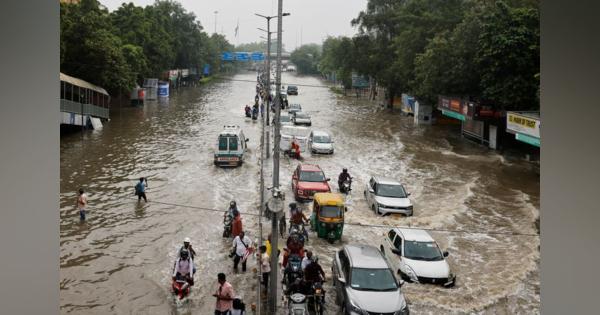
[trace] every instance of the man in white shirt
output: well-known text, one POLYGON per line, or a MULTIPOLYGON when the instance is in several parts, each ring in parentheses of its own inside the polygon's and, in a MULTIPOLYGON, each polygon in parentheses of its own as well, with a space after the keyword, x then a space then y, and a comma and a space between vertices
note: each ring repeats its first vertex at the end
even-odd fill
POLYGON ((265 245, 261 245, 259 249, 260 253, 260 259, 263 283, 265 288, 265 292, 267 291, 268 287, 269 280, 269 276, 271 269, 270 262, 270 258, 266 251, 267 251, 267 249, 265 245))
MULTIPOLYGON (((176 261, 174 270, 172 276, 172 280, 186 280, 188 285, 192 286, 194 282, 193 281, 193 260, 189 257, 189 253, 186 249, 182 249, 180 253, 180 257, 176 261)), ((185 290, 184 286, 181 290, 185 290)))
POLYGON ((234 270, 237 271, 240 260, 242 261, 242 272, 246 272, 246 259, 249 253, 251 253, 252 243, 251 239, 247 236, 246 236, 244 231, 241 231, 239 235, 234 238, 233 243, 233 250, 235 254, 234 259, 234 270))
POLYGON ((302 270, 304 271, 307 265, 311 263, 312 255, 312 251, 308 250, 306 253, 306 255, 303 259, 301 265, 302 270))

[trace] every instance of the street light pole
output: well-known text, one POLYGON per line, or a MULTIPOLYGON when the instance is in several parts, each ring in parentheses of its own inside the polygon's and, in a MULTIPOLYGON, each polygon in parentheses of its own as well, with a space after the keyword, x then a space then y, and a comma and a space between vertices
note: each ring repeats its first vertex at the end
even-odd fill
POLYGON ((217 17, 218 11, 214 11, 215 17, 214 33, 216 34, 217 32, 217 17))

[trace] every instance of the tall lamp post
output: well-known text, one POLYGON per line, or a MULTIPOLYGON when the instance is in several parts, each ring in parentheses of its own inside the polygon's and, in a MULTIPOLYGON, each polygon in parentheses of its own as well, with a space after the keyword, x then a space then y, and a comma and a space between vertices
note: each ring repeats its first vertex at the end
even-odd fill
POLYGON ((216 34, 217 32, 217 17, 218 11, 214 11, 215 17, 214 33, 216 34))
MULTIPOLYGON (((279 214, 283 209, 283 195, 279 189, 279 161, 280 123, 280 108, 281 104, 280 100, 281 80, 281 51, 282 29, 282 17, 291 15, 289 13, 282 13, 282 0, 278 0, 278 16, 267 16, 254 14, 267 20, 267 32, 269 39, 268 45, 267 78, 267 91, 270 96, 270 19, 278 17, 277 43, 277 70, 275 106, 274 133, 273 172, 273 198, 270 200, 275 203, 271 209, 274 209, 271 219, 272 227, 271 235, 272 239, 271 266, 269 301, 269 314, 276 314, 277 303, 278 263, 277 255, 278 243, 278 218, 279 214)), ((268 106, 267 113, 271 110, 268 106)))

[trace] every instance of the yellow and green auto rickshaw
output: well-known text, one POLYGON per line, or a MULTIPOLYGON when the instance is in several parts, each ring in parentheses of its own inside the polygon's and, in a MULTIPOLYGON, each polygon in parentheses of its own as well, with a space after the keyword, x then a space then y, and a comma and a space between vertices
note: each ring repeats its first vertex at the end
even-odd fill
POLYGON ((336 240, 341 239, 343 230, 344 220, 344 215, 347 210, 344 204, 344 200, 341 194, 335 193, 314 193, 313 210, 310 219, 311 229, 317 232, 318 237, 327 239, 331 244, 336 240))

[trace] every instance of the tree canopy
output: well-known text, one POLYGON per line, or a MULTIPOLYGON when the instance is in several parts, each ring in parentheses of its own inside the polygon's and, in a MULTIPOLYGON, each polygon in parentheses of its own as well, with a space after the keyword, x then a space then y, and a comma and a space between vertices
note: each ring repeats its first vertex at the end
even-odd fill
POLYGON ((165 70, 181 68, 193 68, 202 69, 204 64, 209 64, 215 70, 219 69, 221 53, 225 50, 230 50, 234 47, 221 35, 208 36, 194 14, 185 10, 178 2, 167 0, 157 0, 154 4, 144 7, 136 6, 132 3, 124 3, 115 11, 109 12, 96 0, 83 0, 78 3, 60 3, 60 41, 61 71, 104 87, 110 91, 128 90, 145 77, 157 77, 165 70))

